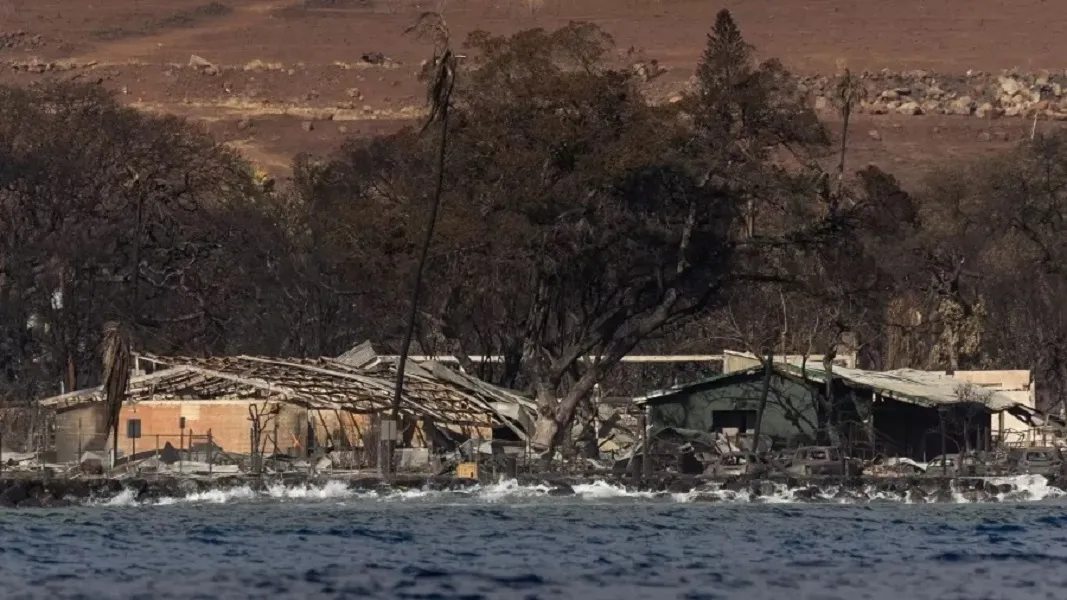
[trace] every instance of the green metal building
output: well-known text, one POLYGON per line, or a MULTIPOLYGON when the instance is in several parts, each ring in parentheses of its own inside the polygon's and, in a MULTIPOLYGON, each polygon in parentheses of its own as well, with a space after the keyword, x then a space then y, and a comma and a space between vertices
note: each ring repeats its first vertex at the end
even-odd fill
POLYGON ((877 372, 834 366, 829 376, 821 364, 774 362, 768 382, 764 366, 754 366, 645 395, 635 401, 645 406, 651 439, 666 430, 707 438, 707 434, 750 436, 758 429, 764 444, 768 438, 776 449, 815 444, 841 445, 854 455, 868 457, 878 454, 926 460, 943 452, 988 449, 991 445, 991 414, 1003 411, 1022 414, 1026 408, 998 392, 977 388, 941 373, 910 370, 877 372), (763 403, 765 385, 768 393, 763 403))

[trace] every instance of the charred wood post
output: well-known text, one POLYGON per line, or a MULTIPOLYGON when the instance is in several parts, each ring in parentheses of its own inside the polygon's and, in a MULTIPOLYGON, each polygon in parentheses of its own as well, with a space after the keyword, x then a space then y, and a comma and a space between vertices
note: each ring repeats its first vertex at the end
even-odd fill
POLYGON ((947 478, 948 474, 947 469, 947 429, 945 415, 945 410, 942 408, 938 410, 940 432, 941 434, 941 464, 943 477, 947 478))
POLYGON ((650 468, 650 461, 649 457, 650 449, 650 442, 648 432, 647 406, 643 406, 640 410, 638 417, 638 425, 640 432, 639 436, 640 443, 638 447, 642 449, 640 457, 635 455, 631 457, 631 465, 633 469, 634 478, 638 480, 645 476, 650 468))
POLYGON ((963 423, 964 449, 964 453, 967 454, 971 453, 972 448, 970 440, 971 424, 971 412, 969 408, 966 411, 963 423))
POLYGON ((260 426, 257 407, 249 404, 248 409, 250 425, 250 469, 252 473, 259 473, 259 461, 257 455, 258 454, 260 426))
MULTIPOLYGON (((641 466, 636 451, 631 455, 628 467, 630 471, 631 476, 635 482, 640 480, 641 472, 641 466)), ((647 452, 647 448, 644 447, 644 436, 640 435, 637 447, 642 453, 647 452)), ((639 427, 640 425, 640 419, 639 417, 639 427)))
POLYGON ((773 374, 773 351, 767 351, 764 367, 764 378, 761 393, 760 402, 758 407, 752 448, 750 454, 750 459, 754 465, 759 459, 759 444, 762 427, 762 423, 770 391, 771 381, 773 374))
POLYGON ((825 388, 826 404, 829 409, 828 422, 836 441, 839 452, 843 480, 848 477, 848 463, 845 453, 844 437, 841 425, 841 411, 835 400, 835 396, 833 384, 833 361, 836 355, 836 349, 832 347, 830 351, 825 354, 823 360, 823 365, 825 373, 825 388))

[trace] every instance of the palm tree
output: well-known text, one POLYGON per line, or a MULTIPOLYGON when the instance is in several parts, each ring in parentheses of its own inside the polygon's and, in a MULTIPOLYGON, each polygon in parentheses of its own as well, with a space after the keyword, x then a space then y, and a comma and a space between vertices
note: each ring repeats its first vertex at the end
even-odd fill
MULTIPOLYGON (((450 47, 448 30, 442 15, 428 11, 421 15, 415 24, 404 33, 413 32, 420 37, 433 37, 434 49, 428 80, 428 92, 429 114, 421 132, 426 132, 433 123, 440 123, 436 180, 431 209, 421 246, 397 369, 396 382, 391 414, 392 422, 398 423, 406 363, 414 331, 419 298, 422 286, 423 273, 434 231, 442 196, 448 128, 448 117, 456 72, 456 58, 450 47)), ((392 455, 390 451, 388 467, 392 470, 392 455)))

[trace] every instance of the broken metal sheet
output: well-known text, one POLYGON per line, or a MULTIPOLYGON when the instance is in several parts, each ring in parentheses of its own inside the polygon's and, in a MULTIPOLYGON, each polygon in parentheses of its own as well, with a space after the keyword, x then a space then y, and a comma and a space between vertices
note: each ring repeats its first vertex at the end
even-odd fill
POLYGON ((159 465, 160 472, 179 473, 185 474, 220 475, 235 475, 241 472, 240 466, 236 464, 229 465, 211 464, 205 462, 195 461, 186 461, 170 465, 159 465))
POLYGON ((367 368, 376 364, 379 359, 369 340, 364 342, 352 348, 339 356, 334 360, 358 368, 367 368))
POLYGON ((429 448, 404 448, 402 449, 397 449, 394 454, 394 463, 399 469, 408 470, 415 470, 424 468, 429 466, 431 458, 429 448))
POLYGON ((6 465, 23 463, 33 461, 35 461, 37 457, 36 453, 26 452, 16 452, 2 451, 0 454, 0 463, 6 465))
MULTIPOLYGON (((993 412, 1004 411, 1019 404, 1005 394, 991 390, 983 390, 977 386, 971 386, 979 391, 979 395, 969 398, 963 392, 970 386, 956 378, 937 372, 903 369, 882 372, 836 367, 832 368, 832 376, 850 387, 867 388, 891 399, 927 407, 968 403, 983 405, 993 412)), ((825 382, 827 374, 822 366, 783 364, 775 366, 789 373, 812 381, 825 382)))
POLYGON ((525 432, 532 432, 534 428, 535 423, 529 412, 520 405, 515 403, 499 402, 491 402, 490 405, 499 415, 506 417, 519 423, 522 428, 525 432))
POLYGON ((482 392, 505 401, 515 403, 531 411, 536 411, 537 406, 534 400, 509 390, 491 384, 458 371, 449 368, 440 363, 433 361, 422 363, 432 376, 461 387, 482 392))

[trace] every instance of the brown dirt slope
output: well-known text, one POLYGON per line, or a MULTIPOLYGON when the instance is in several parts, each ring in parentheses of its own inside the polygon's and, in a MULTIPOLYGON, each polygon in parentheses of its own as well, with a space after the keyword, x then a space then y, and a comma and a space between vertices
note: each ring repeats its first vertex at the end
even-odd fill
MULTIPOLYGON (((92 67, 48 72, 2 70, 0 82, 24 84, 46 77, 82 78, 109 86, 138 108, 178 114, 203 122, 222 139, 235 144, 263 166, 280 173, 296 151, 327 152, 346 135, 365 135, 392 129, 418 114, 421 95, 414 74, 429 48, 400 32, 423 10, 443 10, 456 37, 478 28, 503 33, 536 26, 552 28, 573 20, 595 21, 613 35, 623 55, 656 58, 669 69, 666 80, 687 78, 698 59, 716 11, 729 7, 748 38, 764 56, 776 56, 799 73, 832 73, 844 65, 854 69, 924 69, 946 73, 1017 68, 1028 72, 1064 64, 1059 36, 1067 29, 1067 5, 1040 0, 976 0, 966 3, 901 0, 892 3, 833 0, 733 0, 715 3, 697 0, 451 0, 98 0, 88 3, 65 0, 0 0, 0 61, 63 61, 92 67), (379 52, 390 59, 384 64, 368 64, 360 55, 379 52), (191 54, 211 62, 210 68, 189 68, 191 54)), ((970 156, 1006 147, 1029 132, 1026 122, 989 122, 971 118, 867 116, 857 129, 855 163, 872 161, 912 177, 945 156, 970 156)))

